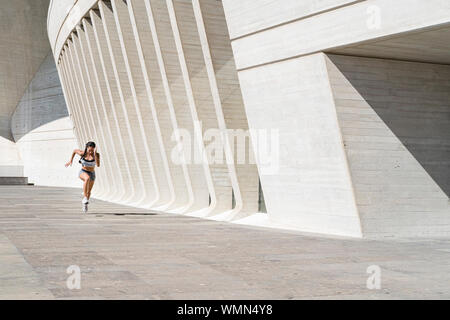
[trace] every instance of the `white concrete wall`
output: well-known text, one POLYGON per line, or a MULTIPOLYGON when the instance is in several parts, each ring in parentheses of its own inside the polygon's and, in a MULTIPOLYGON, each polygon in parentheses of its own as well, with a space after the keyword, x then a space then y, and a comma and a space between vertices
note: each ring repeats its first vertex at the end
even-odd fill
POLYGON ((23 177, 23 163, 22 158, 16 144, 10 140, 0 136, 0 147, 1 151, 0 160, 0 177, 23 177))
POLYGON ((334 106, 334 102, 330 90, 325 62, 323 53, 309 56, 240 72, 240 79, 250 127, 254 129, 275 130, 279 131, 279 166, 276 172, 265 174, 261 172, 261 181, 268 213, 271 220, 288 225, 303 231, 361 237, 360 223, 334 106))
POLYGON ((68 114, 55 64, 51 53, 49 53, 27 88, 14 113, 11 120, 12 133, 23 164, 23 175, 28 177, 28 181, 37 185, 56 186, 80 187, 80 181, 77 177, 79 167, 75 161, 74 166, 66 169, 63 165, 69 160, 73 149, 78 148, 77 142, 73 133, 73 126, 68 114))
POLYGON ((39 127, 25 135, 16 143, 24 163, 24 176, 29 178, 28 181, 37 185, 48 186, 71 187, 76 187, 81 188, 82 183, 78 176, 80 166, 77 161, 77 156, 72 167, 66 168, 64 166, 69 160, 73 150, 78 147, 77 142, 72 132, 73 128, 69 117, 64 117, 39 127))
POLYGON ((328 55, 327 64, 332 90, 356 196, 357 203, 365 235, 378 237, 389 236, 446 236, 450 234, 450 139, 450 66, 334 55, 328 55))
POLYGON ((0 149, 2 150, 0 158, 0 176, 28 176, 30 182, 41 185, 70 186, 80 186, 76 179, 75 168, 65 170, 64 165, 68 160, 71 152, 76 145, 72 132, 72 126, 68 116, 60 86, 57 72, 48 41, 46 29, 46 18, 49 0, 18 0, 16 1, 0 1, 0 149))
POLYGON ((15 1, 1 0, 0 5, 0 119, 0 176, 23 176, 23 166, 22 159, 16 146, 11 131, 11 117, 23 94, 42 61, 49 52, 50 48, 47 40, 45 20, 49 0, 19 0, 15 1))

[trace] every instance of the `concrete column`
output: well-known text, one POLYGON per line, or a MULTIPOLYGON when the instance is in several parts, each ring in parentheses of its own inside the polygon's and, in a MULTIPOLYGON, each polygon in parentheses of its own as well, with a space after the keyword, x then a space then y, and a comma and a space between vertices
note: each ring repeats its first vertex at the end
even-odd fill
MULTIPOLYGON (((84 150, 84 146, 86 142, 89 139, 88 134, 85 128, 85 121, 82 117, 82 112, 81 108, 80 95, 75 83, 76 81, 73 68, 69 46, 67 45, 63 53, 62 58, 62 62, 65 72, 71 98, 72 104, 72 110, 74 115, 75 123, 74 123, 76 130, 78 133, 78 145, 80 149, 84 150)), ((77 161, 72 165, 78 165, 77 161)), ((80 186, 82 186, 82 183, 80 179, 80 186)), ((78 158, 76 155, 75 162, 78 158)))
POLYGON ((103 164, 98 171, 102 171, 106 173, 106 180, 108 183, 108 194, 104 195, 107 200, 116 199, 118 195, 121 191, 117 189, 118 185, 116 171, 111 161, 111 156, 110 145, 108 145, 105 137, 106 125, 99 113, 100 103, 100 99, 94 78, 94 68, 90 59, 87 44, 85 32, 81 27, 77 26, 78 40, 78 50, 81 66, 82 64, 82 72, 89 101, 90 102, 91 114, 98 141, 97 142, 100 155, 100 159, 103 164))
POLYGON ((88 53, 87 59, 92 75, 94 86, 98 96, 99 118, 105 131, 105 144, 108 148, 108 154, 103 155, 103 158, 108 157, 113 169, 113 175, 116 176, 115 187, 117 191, 115 200, 121 202, 125 200, 126 194, 125 185, 127 184, 127 180, 122 173, 122 171, 118 154, 122 151, 122 156, 125 152, 120 149, 119 139, 117 135, 118 131, 116 127, 111 125, 112 121, 110 111, 111 107, 106 105, 109 100, 105 80, 101 66, 101 61, 95 40, 94 30, 91 20, 84 19, 82 21, 85 33, 85 49, 88 53))
POLYGON ((62 70, 62 66, 61 64, 62 60, 60 59, 56 65, 56 66, 61 84, 61 86, 68 111, 69 117, 73 127, 73 133, 77 140, 77 144, 79 144, 78 134, 75 128, 75 120, 72 109, 72 105, 69 96, 67 84, 67 81, 65 77, 64 71, 62 70))
POLYGON ((184 165, 177 165, 171 158, 171 150, 175 147, 174 143, 171 139, 172 135, 177 128, 176 120, 173 109, 170 97, 170 90, 166 90, 167 86, 167 79, 159 67, 155 43, 152 37, 152 28, 146 10, 144 1, 128 1, 128 8, 138 57, 141 65, 144 84, 148 95, 150 105, 154 111, 158 121, 155 124, 159 134, 162 157, 167 168, 169 184, 174 194, 174 201, 171 207, 167 207, 166 211, 175 212, 184 212, 189 203, 189 193, 183 169, 184 165))
POLYGON ((173 204, 175 196, 167 161, 162 143, 161 134, 153 99, 145 84, 142 67, 134 38, 132 25, 126 3, 122 1, 114 1, 112 3, 115 20, 126 72, 132 97, 136 111, 138 123, 140 127, 146 154, 151 161, 151 165, 152 174, 159 196, 155 201, 153 205, 156 210, 165 210, 173 204))
POLYGON ((68 100, 71 107, 74 129, 78 142, 78 148, 81 148, 82 141, 84 141, 81 131, 79 120, 79 115, 78 110, 76 105, 77 101, 76 101, 74 96, 73 81, 68 70, 68 56, 67 52, 68 48, 66 45, 64 49, 63 49, 59 66, 65 80, 66 93, 69 95, 65 98, 68 100))
MULTIPOLYGON (((93 98, 87 90, 88 83, 87 76, 84 72, 84 69, 79 46, 79 39, 77 34, 75 31, 72 35, 73 47, 73 58, 75 67, 75 71, 81 93, 81 99, 83 108, 82 113, 83 111, 86 121, 86 125, 90 133, 91 139, 93 141, 99 141, 99 136, 97 126, 93 115, 92 108, 94 107, 93 98)), ((93 195, 98 198, 103 198, 110 193, 110 187, 111 183, 110 179, 103 170, 97 170, 96 174, 98 178, 96 181, 96 185, 95 192, 93 188, 93 195)))
POLYGON ((105 107, 107 108, 108 120, 112 129, 113 138, 118 148, 117 153, 121 175, 124 177, 124 188, 125 194, 122 200, 124 204, 132 204, 142 200, 142 195, 134 191, 138 188, 141 188, 141 182, 136 178, 140 178, 134 174, 137 169, 134 157, 129 155, 130 151, 130 139, 120 104, 120 99, 118 95, 114 73, 112 69, 111 60, 102 21, 99 15, 101 12, 90 10, 90 17, 93 25, 95 44, 91 49, 98 51, 98 58, 100 62, 99 69, 99 80, 101 80, 103 96, 105 100, 105 107))
MULTIPOLYGON (((152 30, 152 34, 156 48, 159 65, 165 87, 166 96, 170 105, 172 105, 179 131, 175 136, 179 147, 181 142, 185 142, 194 138, 194 124, 192 120, 188 99, 177 51, 166 2, 163 0, 145 0, 145 2, 152 30)), ((204 168, 201 163, 196 163, 191 150, 184 150, 176 154, 179 149, 174 149, 171 151, 177 155, 173 158, 183 160, 189 174, 184 176, 190 181, 191 189, 192 205, 189 207, 191 211, 197 211, 205 209, 209 212, 209 201, 208 201, 210 190, 206 181, 204 168)), ((191 140, 191 145, 197 149, 197 145, 191 140)))
POLYGON ((86 115, 84 109, 84 100, 83 102, 81 87, 79 83, 77 66, 73 57, 74 53, 72 40, 70 39, 68 42, 68 46, 66 52, 68 64, 67 65, 67 69, 69 73, 69 76, 72 82, 73 95, 75 99, 78 116, 81 133, 84 140, 81 144, 81 148, 84 149, 86 142, 93 139, 93 135, 91 134, 91 130, 87 124, 87 120, 86 115))
POLYGON ((84 149, 85 142, 90 139, 89 134, 87 130, 85 125, 85 121, 81 107, 82 105, 80 93, 77 81, 76 80, 75 72, 71 55, 71 51, 69 45, 71 45, 71 40, 68 40, 67 46, 63 58, 66 61, 65 66, 71 89, 74 105, 74 113, 76 116, 78 125, 78 129, 80 134, 80 149, 84 149))
POLYGON ((224 134, 224 148, 235 198, 236 206, 229 218, 239 218, 258 211, 258 187, 259 180, 256 165, 249 162, 253 151, 251 146, 246 115, 241 93, 225 18, 221 2, 192 0, 192 3, 199 33, 199 37, 209 80, 219 128, 224 134), (232 134, 227 134, 227 129, 233 130, 232 134))
MULTIPOLYGON (((69 81, 67 78, 66 72, 64 64, 65 63, 62 55, 57 66, 59 76, 61 80, 61 84, 65 100, 69 111, 69 115, 73 126, 73 132, 77 140, 78 148, 81 142, 79 131, 78 124, 76 116, 74 112, 73 100, 72 98, 71 89, 69 85, 69 81)), ((61 52, 64 54, 64 51, 61 52)))
MULTIPOLYGON (((206 72, 194 16, 191 3, 167 0, 167 3, 170 19, 183 79, 187 94, 191 117, 194 124, 199 124, 194 127, 194 140, 198 149, 202 155, 204 171, 211 198, 211 204, 209 210, 205 215, 211 215, 228 211, 232 209, 232 190, 227 167, 222 158, 217 161, 207 155, 206 142, 203 138, 203 134, 213 133, 218 131, 218 123, 214 113, 213 104, 208 78, 206 72)), ((222 148, 223 144, 220 136, 215 138, 220 140, 211 142, 222 148)))
MULTIPOLYGON (((241 71, 239 75, 250 128, 279 132, 279 141, 270 147, 279 147, 278 152, 273 153, 274 166, 272 172, 260 172, 267 210, 271 221, 296 227, 304 231, 361 237, 362 231, 351 179, 338 122, 323 53, 317 54, 241 71)), ((258 159, 258 164, 262 169, 265 164, 259 162, 265 159, 258 159)))
MULTIPOLYGON (((61 58, 57 67, 63 91, 65 98, 66 104, 69 109, 71 113, 71 120, 73 128, 73 132, 75 136, 77 141, 76 148, 80 148, 81 143, 82 139, 78 122, 78 115, 74 103, 73 94, 69 79, 68 78, 65 63, 66 65, 66 59, 65 52, 63 49, 61 58)), ((73 185, 82 186, 81 181, 78 176, 78 169, 79 168, 75 169, 76 173, 73 177, 73 185)), ((76 162, 71 165, 73 166, 77 166, 76 162)), ((68 154, 66 159, 69 159, 70 154, 68 154)))
POLYGON ((142 121, 142 117, 135 102, 127 74, 126 62, 122 52, 122 47, 117 30, 117 26, 112 9, 104 2, 100 0, 99 5, 110 55, 118 93, 119 101, 124 116, 123 120, 127 125, 128 134, 130 138, 130 152, 135 159, 136 163, 136 170, 134 178, 140 182, 141 189, 135 190, 142 193, 141 205, 147 207, 153 207, 158 201, 160 196, 155 177, 150 153, 146 139, 142 121))

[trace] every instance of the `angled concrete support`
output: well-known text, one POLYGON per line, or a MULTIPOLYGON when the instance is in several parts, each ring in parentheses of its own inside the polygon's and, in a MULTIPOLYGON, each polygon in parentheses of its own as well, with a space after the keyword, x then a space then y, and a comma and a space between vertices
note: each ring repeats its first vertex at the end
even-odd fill
MULTIPOLYGON (((83 149, 86 142, 88 138, 86 134, 85 127, 85 123, 82 117, 80 106, 81 106, 80 97, 75 84, 75 77, 72 72, 74 70, 71 66, 70 55, 68 46, 64 49, 65 55, 61 59, 60 68, 61 66, 64 75, 64 79, 66 79, 67 86, 71 108, 73 115, 75 132, 77 132, 78 148, 83 149)), ((77 165, 76 161, 73 166, 77 165)), ((78 175, 76 178, 79 179, 78 175)))
POLYGON ((119 37, 118 37, 116 24, 112 10, 109 6, 100 0, 99 7, 101 14, 107 46, 109 51, 110 61, 114 77, 116 98, 115 102, 121 111, 119 122, 124 122, 129 143, 128 148, 127 157, 133 159, 134 165, 133 167, 132 178, 135 184, 135 195, 138 206, 151 207, 159 197, 157 188, 155 184, 155 180, 152 176, 152 166, 142 132, 142 127, 138 121, 135 107, 126 73, 126 68, 122 53, 119 37))
MULTIPOLYGON (((85 123, 89 130, 91 138, 90 141, 100 141, 100 136, 98 133, 97 125, 94 118, 92 109, 95 107, 93 100, 93 98, 87 89, 88 83, 87 75, 84 71, 83 63, 80 51, 78 32, 72 34, 73 48, 73 58, 76 69, 76 73, 81 94, 80 97, 82 102, 83 112, 87 123, 85 123)), ((110 187, 111 183, 110 179, 103 170, 98 170, 96 173, 99 178, 97 187, 93 192, 93 196, 99 198, 104 198, 106 194, 110 194, 110 187)))
POLYGON ((107 106, 108 96, 105 80, 101 66, 101 61, 95 39, 94 31, 91 19, 83 19, 82 23, 84 27, 86 44, 84 49, 88 51, 88 56, 87 60, 92 74, 93 81, 93 85, 97 91, 99 103, 98 105, 99 109, 99 118, 105 131, 104 135, 105 137, 104 142, 108 149, 108 153, 102 156, 108 158, 113 170, 112 174, 116 177, 114 189, 116 187, 116 201, 121 202, 125 199, 127 191, 125 187, 127 184, 127 179, 125 178, 120 165, 119 156, 119 150, 121 150, 118 136, 118 131, 115 126, 111 125, 112 112, 109 111, 112 106, 107 106))
POLYGON ((135 106, 137 123, 135 124, 140 128, 143 144, 142 146, 149 161, 151 174, 154 184, 155 192, 158 196, 152 205, 156 210, 164 210, 170 207, 174 201, 174 195, 172 182, 162 142, 157 115, 152 98, 146 88, 143 73, 142 66, 138 57, 138 50, 134 41, 133 29, 128 10, 128 6, 125 2, 112 0, 112 5, 117 28, 117 32, 120 43, 125 68, 128 80, 131 97, 135 106))
POLYGON ((98 75, 101 82, 102 94, 105 100, 105 107, 108 114, 108 121, 112 130, 112 135, 117 148, 118 165, 123 179, 124 187, 123 185, 124 195, 120 200, 125 204, 132 204, 141 201, 140 195, 134 191, 141 187, 136 175, 131 174, 136 172, 136 163, 129 161, 135 158, 129 156, 129 147, 130 143, 126 124, 123 120, 123 116, 116 86, 115 76, 112 69, 110 56, 102 21, 99 15, 99 11, 95 12, 91 9, 90 16, 93 26, 95 42, 95 46, 91 46, 93 51, 97 50, 98 54, 98 58, 100 62, 98 75))
POLYGON ((77 133, 78 145, 80 149, 84 140, 84 134, 81 127, 80 120, 80 116, 77 104, 78 102, 75 92, 74 84, 71 72, 68 53, 68 46, 66 45, 64 49, 64 56, 61 57, 60 67, 63 72, 64 77, 66 85, 66 92, 68 93, 69 103, 71 105, 71 109, 74 121, 74 128, 77 133))
POLYGON ((69 84, 69 80, 68 80, 65 66, 65 62, 62 56, 57 66, 59 76, 61 80, 62 89, 64 94, 65 100, 69 111, 69 115, 73 125, 73 131, 77 141, 78 148, 81 142, 81 137, 78 125, 77 115, 75 113, 74 104, 72 96, 71 88, 69 84))
POLYGON ((78 125, 80 132, 80 149, 84 149, 85 143, 91 139, 90 133, 87 128, 86 123, 85 116, 82 109, 83 105, 81 98, 81 91, 80 91, 74 67, 72 56, 72 40, 69 40, 65 52, 67 76, 69 80, 70 85, 73 99, 74 103, 74 107, 73 109, 76 116, 78 125))
POLYGON ((78 57, 82 66, 82 72, 84 80, 86 84, 85 86, 87 90, 86 94, 90 104, 92 120, 98 141, 98 150, 101 155, 101 160, 106 165, 102 166, 99 171, 106 173, 106 180, 108 184, 104 198, 109 200, 117 198, 120 192, 117 188, 120 186, 117 179, 116 169, 111 161, 111 155, 110 147, 112 146, 107 143, 105 131, 106 131, 106 126, 99 112, 101 100, 99 96, 94 77, 94 68, 89 56, 85 32, 79 25, 76 30, 78 34, 78 45, 77 47, 78 57))
POLYGON ((258 176, 256 164, 251 162, 252 149, 248 129, 248 125, 238 79, 225 19, 222 4, 217 2, 193 0, 192 2, 207 73, 211 89, 219 129, 223 134, 223 143, 229 175, 234 193, 236 206, 233 211, 229 214, 228 219, 241 218, 258 211, 258 176))
POLYGON ((171 137, 177 127, 175 118, 170 116, 173 114, 173 107, 169 102, 165 95, 165 87, 163 77, 158 62, 155 43, 152 36, 152 28, 146 10, 144 1, 128 1, 128 5, 129 15, 133 31, 136 48, 136 52, 139 58, 142 72, 142 80, 148 95, 149 102, 156 119, 155 126, 158 131, 158 138, 160 142, 161 154, 165 168, 168 174, 167 181, 173 194, 173 201, 172 205, 166 208, 166 211, 175 212, 183 212, 186 208, 189 202, 189 194, 182 166, 176 164, 171 158, 171 151, 174 147, 171 137), (175 126, 174 124, 173 119, 175 119, 175 126))
POLYGON ((165 0, 156 0, 149 1, 145 0, 146 7, 149 18, 159 66, 168 103, 173 126, 177 128, 173 135, 173 139, 177 144, 172 150, 172 155, 171 160, 182 166, 189 193, 190 200, 188 205, 189 211, 208 210, 210 206, 209 201, 211 186, 207 183, 205 170, 202 161, 195 161, 193 154, 199 154, 198 145, 193 140, 195 136, 194 123, 191 116, 191 110, 180 64, 175 41, 171 26, 171 21, 165 0), (183 146, 190 146, 191 148, 183 148, 183 146))
MULTIPOLYGON (((203 213, 205 215, 212 215, 229 211, 232 209, 232 189, 227 167, 222 156, 217 160, 207 155, 206 142, 203 135, 213 134, 219 130, 219 128, 213 107, 213 101, 206 72, 192 6, 190 2, 174 1, 166 1, 178 56, 182 76, 187 96, 190 112, 194 126, 194 144, 201 156, 204 171, 210 194, 211 202, 209 210, 203 213)), ((220 141, 212 142, 222 146, 221 136, 217 136, 220 141)))
POLYGON ((70 97, 69 88, 67 84, 66 74, 62 65, 62 61, 61 58, 58 62, 57 67, 58 74, 61 82, 61 87, 63 91, 64 97, 67 107, 69 115, 69 117, 72 123, 73 127, 73 133, 77 140, 78 145, 79 144, 79 140, 78 131, 76 128, 75 122, 76 120, 74 115, 73 112, 72 102, 70 97))
POLYGON ((84 109, 84 103, 78 73, 78 66, 75 64, 73 54, 74 56, 73 44, 72 39, 68 41, 67 52, 66 50, 68 64, 69 78, 71 79, 74 98, 79 121, 79 126, 83 133, 83 140, 80 147, 84 149, 84 144, 88 141, 93 140, 93 136, 91 132, 92 129, 86 124, 88 124, 86 116, 84 109))
MULTIPOLYGON (((272 172, 260 174, 263 187, 267 210, 271 220, 282 224, 299 226, 305 231, 358 237, 362 235, 360 219, 336 113, 333 97, 330 87, 324 54, 317 54, 243 71, 239 74, 250 127, 255 129, 278 130, 279 136, 278 169, 272 172), (292 117, 286 116, 300 111, 302 116, 292 117), (276 107, 282 105, 282 110, 276 107)), ((265 166, 260 161, 265 159, 258 159, 258 166, 265 166)))

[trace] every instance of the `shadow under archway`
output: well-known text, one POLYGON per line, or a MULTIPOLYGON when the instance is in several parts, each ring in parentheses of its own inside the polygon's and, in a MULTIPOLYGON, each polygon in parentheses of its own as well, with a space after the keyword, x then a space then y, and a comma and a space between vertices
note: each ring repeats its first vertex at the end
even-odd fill
POLYGON ((410 153, 419 163, 448 197, 450 196, 450 66, 433 64, 397 61, 393 60, 335 55, 331 54, 328 57, 355 89, 410 153))

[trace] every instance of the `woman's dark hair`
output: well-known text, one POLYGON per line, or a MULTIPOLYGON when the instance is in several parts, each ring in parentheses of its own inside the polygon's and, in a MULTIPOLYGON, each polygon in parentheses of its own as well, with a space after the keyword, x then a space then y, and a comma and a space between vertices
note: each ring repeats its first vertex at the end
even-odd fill
POLYGON ((95 148, 96 146, 95 142, 91 141, 90 141, 87 143, 86 144, 84 152, 79 161, 79 163, 81 163, 81 159, 82 159, 86 156, 87 150, 90 146, 91 147, 95 148))

